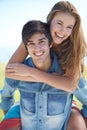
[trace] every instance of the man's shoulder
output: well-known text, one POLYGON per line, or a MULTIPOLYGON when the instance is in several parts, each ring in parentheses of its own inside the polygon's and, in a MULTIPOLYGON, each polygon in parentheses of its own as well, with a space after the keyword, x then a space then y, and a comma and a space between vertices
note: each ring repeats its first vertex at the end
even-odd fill
POLYGON ((5 78, 5 82, 8 82, 6 83, 12 87, 17 86, 19 82, 18 80, 13 79, 9 78, 5 78))
POLYGON ((32 59, 33 58, 29 57, 24 61, 24 64, 29 65, 32 63, 32 59))

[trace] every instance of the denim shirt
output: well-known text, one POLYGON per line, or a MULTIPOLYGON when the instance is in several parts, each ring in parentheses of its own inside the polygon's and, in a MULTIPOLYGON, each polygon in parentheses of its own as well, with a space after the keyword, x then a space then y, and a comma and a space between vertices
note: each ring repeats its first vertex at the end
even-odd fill
POLYGON ((79 81, 78 86, 74 93, 74 94, 79 101, 83 104, 81 112, 82 112, 83 117, 86 117, 87 119, 87 82, 86 81, 82 76, 79 81))
MULTIPOLYGON (((6 79, 2 94, 2 109, 5 110, 9 109, 14 102, 13 95, 14 91, 18 88, 20 92, 20 110, 22 125, 22 130, 66 130, 66 125, 68 118, 70 114, 71 107, 72 101, 72 94, 61 90, 53 87, 47 84, 41 83, 30 82, 20 81, 10 79, 6 79)), ((52 65, 48 71, 48 73, 57 72, 59 73, 57 74, 62 74, 62 72, 58 63, 58 60, 55 54, 53 52, 52 55, 52 59, 53 61, 52 65)), ((34 65, 31 58, 28 58, 25 62, 25 64, 30 66, 33 67, 34 67, 34 65)))

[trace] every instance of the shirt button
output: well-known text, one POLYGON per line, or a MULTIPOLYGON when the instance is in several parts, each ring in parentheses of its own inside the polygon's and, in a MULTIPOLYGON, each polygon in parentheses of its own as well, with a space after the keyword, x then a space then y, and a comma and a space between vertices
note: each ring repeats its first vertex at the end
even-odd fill
POLYGON ((42 107, 43 106, 39 106, 40 110, 42 107))
POLYGON ((41 118, 40 120, 39 118, 39 122, 42 122, 41 118))

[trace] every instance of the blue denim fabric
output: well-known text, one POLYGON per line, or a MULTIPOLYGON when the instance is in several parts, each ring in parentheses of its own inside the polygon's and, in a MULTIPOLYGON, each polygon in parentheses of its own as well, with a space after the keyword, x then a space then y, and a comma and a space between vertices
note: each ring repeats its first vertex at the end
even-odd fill
POLYGON ((79 81, 78 87, 77 88, 74 93, 74 94, 78 100, 82 102, 83 104, 87 106, 87 82, 86 81, 82 76, 79 81))
MULTIPOLYGON (((2 107, 5 111, 8 107, 9 109, 14 102, 13 97, 14 90, 15 92, 16 88, 18 88, 20 92, 20 112, 22 124, 22 130, 66 130, 66 124, 69 117, 71 108, 72 100, 72 94, 55 88, 47 84, 31 82, 27 82, 14 80, 10 79, 6 79, 6 81, 3 90, 4 90, 2 94, 2 107)), ((48 73, 57 72, 60 74, 62 73, 62 72, 58 63, 58 60, 55 54, 52 54, 53 63, 51 67, 48 71, 48 73)), ((30 65, 28 66, 34 67, 31 57, 25 61, 25 64, 30 65)))
POLYGON ((76 97, 80 102, 81 100, 81 102, 83 105, 82 109, 81 112, 82 110, 82 115, 85 117, 87 117, 87 82, 86 81, 82 76, 79 81, 78 87, 75 91, 74 93, 76 97))
POLYGON ((86 117, 87 119, 87 106, 83 105, 81 112, 82 112, 83 117, 86 117))

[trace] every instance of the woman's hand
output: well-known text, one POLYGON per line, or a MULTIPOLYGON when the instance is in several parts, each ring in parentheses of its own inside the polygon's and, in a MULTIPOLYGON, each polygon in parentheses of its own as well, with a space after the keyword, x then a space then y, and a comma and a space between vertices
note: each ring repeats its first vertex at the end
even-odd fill
POLYGON ((9 63, 6 67, 6 69, 5 74, 7 78, 10 78, 23 81, 34 82, 39 82, 29 74, 31 73, 29 72, 33 72, 32 71, 32 67, 30 67, 21 63, 11 63, 10 65, 9 63), (31 71, 30 71, 30 70, 31 70, 31 71))
POLYGON ((31 70, 32 68, 24 64, 20 63, 10 63, 12 64, 8 64, 6 67, 6 71, 5 72, 7 77, 10 73, 10 75, 14 75, 25 76, 32 76, 28 74, 31 74, 29 72, 30 68, 31 70))

